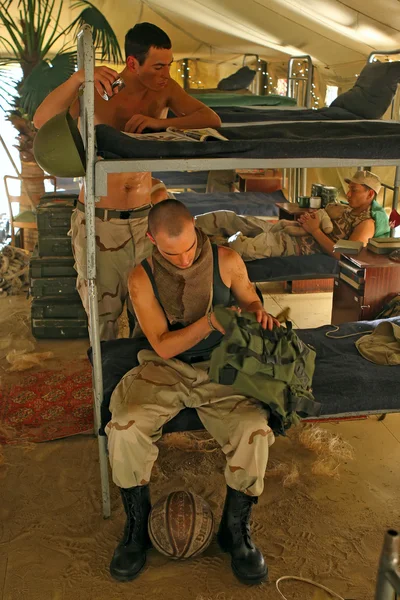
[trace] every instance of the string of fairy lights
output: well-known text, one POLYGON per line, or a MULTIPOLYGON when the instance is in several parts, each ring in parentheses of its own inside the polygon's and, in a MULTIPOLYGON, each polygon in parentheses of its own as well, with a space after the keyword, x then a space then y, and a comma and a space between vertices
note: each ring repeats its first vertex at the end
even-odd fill
POLYGON ((203 84, 201 80, 197 80, 190 74, 191 72, 188 59, 183 59, 181 62, 181 67, 178 67, 177 70, 178 76, 180 75, 183 80, 183 87, 185 87, 185 78, 190 87, 195 87, 200 88, 203 84))
MULTIPOLYGON (((286 95, 286 91, 288 82, 286 78, 279 78, 274 80, 272 76, 267 69, 267 63, 258 57, 257 60, 256 70, 260 71, 263 77, 262 82, 262 88, 265 94, 275 94, 286 95)), ((195 68, 191 70, 189 59, 182 59, 177 68, 178 78, 180 75, 184 87, 200 88, 205 85, 200 79, 196 79, 195 68)), ((291 76, 293 83, 297 86, 307 83, 309 68, 306 62, 298 62, 296 71, 292 71, 291 76)), ((316 109, 320 107, 320 98, 316 93, 316 86, 312 82, 312 89, 311 93, 313 106, 311 108, 316 109)))
MULTIPOLYGON (((263 60, 257 57, 256 70, 262 74, 260 85, 261 93, 265 95, 270 94, 286 95, 288 85, 292 85, 298 87, 291 91, 297 99, 303 93, 304 87, 307 82, 309 73, 309 64, 307 61, 297 62, 290 75, 289 82, 286 77, 273 76, 268 70, 267 63, 263 60)), ((200 89, 205 87, 204 82, 197 78, 197 69, 190 66, 190 59, 182 59, 177 68, 178 77, 181 76, 183 87, 200 89)), ((313 82, 311 85, 311 108, 316 110, 325 104, 319 97, 316 86, 313 82)), ((393 59, 386 56, 386 62, 393 62, 393 59)), ((372 62, 379 62, 378 58, 374 57, 372 62)), ((355 79, 359 77, 360 73, 355 73, 355 79)))

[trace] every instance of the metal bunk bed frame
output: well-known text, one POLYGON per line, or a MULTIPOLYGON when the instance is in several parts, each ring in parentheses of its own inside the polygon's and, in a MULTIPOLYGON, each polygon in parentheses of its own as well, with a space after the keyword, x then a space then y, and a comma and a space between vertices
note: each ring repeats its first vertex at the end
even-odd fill
MULTIPOLYGON (((238 168, 291 168, 352 166, 357 167, 363 164, 364 159, 300 158, 277 159, 211 158, 124 160, 97 160, 94 118, 94 52, 92 40, 92 31, 89 25, 84 25, 78 35, 78 67, 85 70, 85 85, 80 105, 81 132, 86 152, 86 174, 84 180, 85 208, 87 241, 87 276, 89 297, 90 341, 93 352, 93 380, 95 431, 98 437, 103 513, 104 518, 108 518, 110 514, 109 482, 106 437, 98 434, 101 419, 100 412, 103 395, 103 388, 96 280, 95 206, 95 202, 101 196, 107 195, 107 176, 111 173, 157 171, 214 170, 238 168)), ((394 187, 398 192, 400 185, 400 159, 376 160, 373 165, 397 166, 394 187)))

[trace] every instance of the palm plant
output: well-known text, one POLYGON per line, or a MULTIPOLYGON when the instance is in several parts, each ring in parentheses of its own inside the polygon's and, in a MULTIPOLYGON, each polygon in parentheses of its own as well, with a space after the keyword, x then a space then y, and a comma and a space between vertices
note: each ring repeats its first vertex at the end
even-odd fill
POLYGON ((18 131, 18 148, 20 152, 23 177, 26 163, 35 163, 32 149, 35 132, 32 122, 33 116, 38 106, 49 93, 69 78, 77 66, 76 35, 82 24, 87 23, 92 27, 96 58, 108 62, 117 63, 122 62, 121 51, 115 34, 104 15, 88 0, 78 0, 72 4, 70 8, 81 11, 66 28, 61 28, 60 23, 63 1, 57 0, 0 0, 0 107, 18 131), (19 67, 21 76, 15 76, 16 70, 9 67, 19 67))

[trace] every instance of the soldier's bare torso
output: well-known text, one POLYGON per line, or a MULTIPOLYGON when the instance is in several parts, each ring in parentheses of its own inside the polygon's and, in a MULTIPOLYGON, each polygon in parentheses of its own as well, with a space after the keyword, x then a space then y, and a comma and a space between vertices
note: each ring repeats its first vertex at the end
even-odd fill
MULTIPOLYGON (((157 91, 145 89, 141 93, 129 94, 125 88, 107 101, 103 100, 96 92, 95 97, 95 124, 107 124, 123 132, 127 122, 134 114, 141 114, 159 119, 166 118, 168 110, 167 104, 169 95, 169 84, 164 89, 157 91)), ((96 203, 96 207, 125 210, 136 208, 149 203, 152 184, 151 173, 118 173, 108 175, 107 196, 102 196, 100 202, 96 203)), ((84 203, 84 196, 82 187, 79 198, 80 202, 84 203)))

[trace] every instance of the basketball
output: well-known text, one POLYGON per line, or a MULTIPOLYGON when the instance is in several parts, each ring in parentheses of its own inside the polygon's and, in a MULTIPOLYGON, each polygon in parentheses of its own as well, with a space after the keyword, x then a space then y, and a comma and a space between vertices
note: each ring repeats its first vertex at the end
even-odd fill
POLYGON ((174 559, 184 559, 197 556, 207 548, 211 541, 214 527, 214 520, 212 511, 206 501, 198 495, 185 491, 175 491, 157 501, 150 513, 148 524, 150 538, 155 549, 167 556, 174 559))

